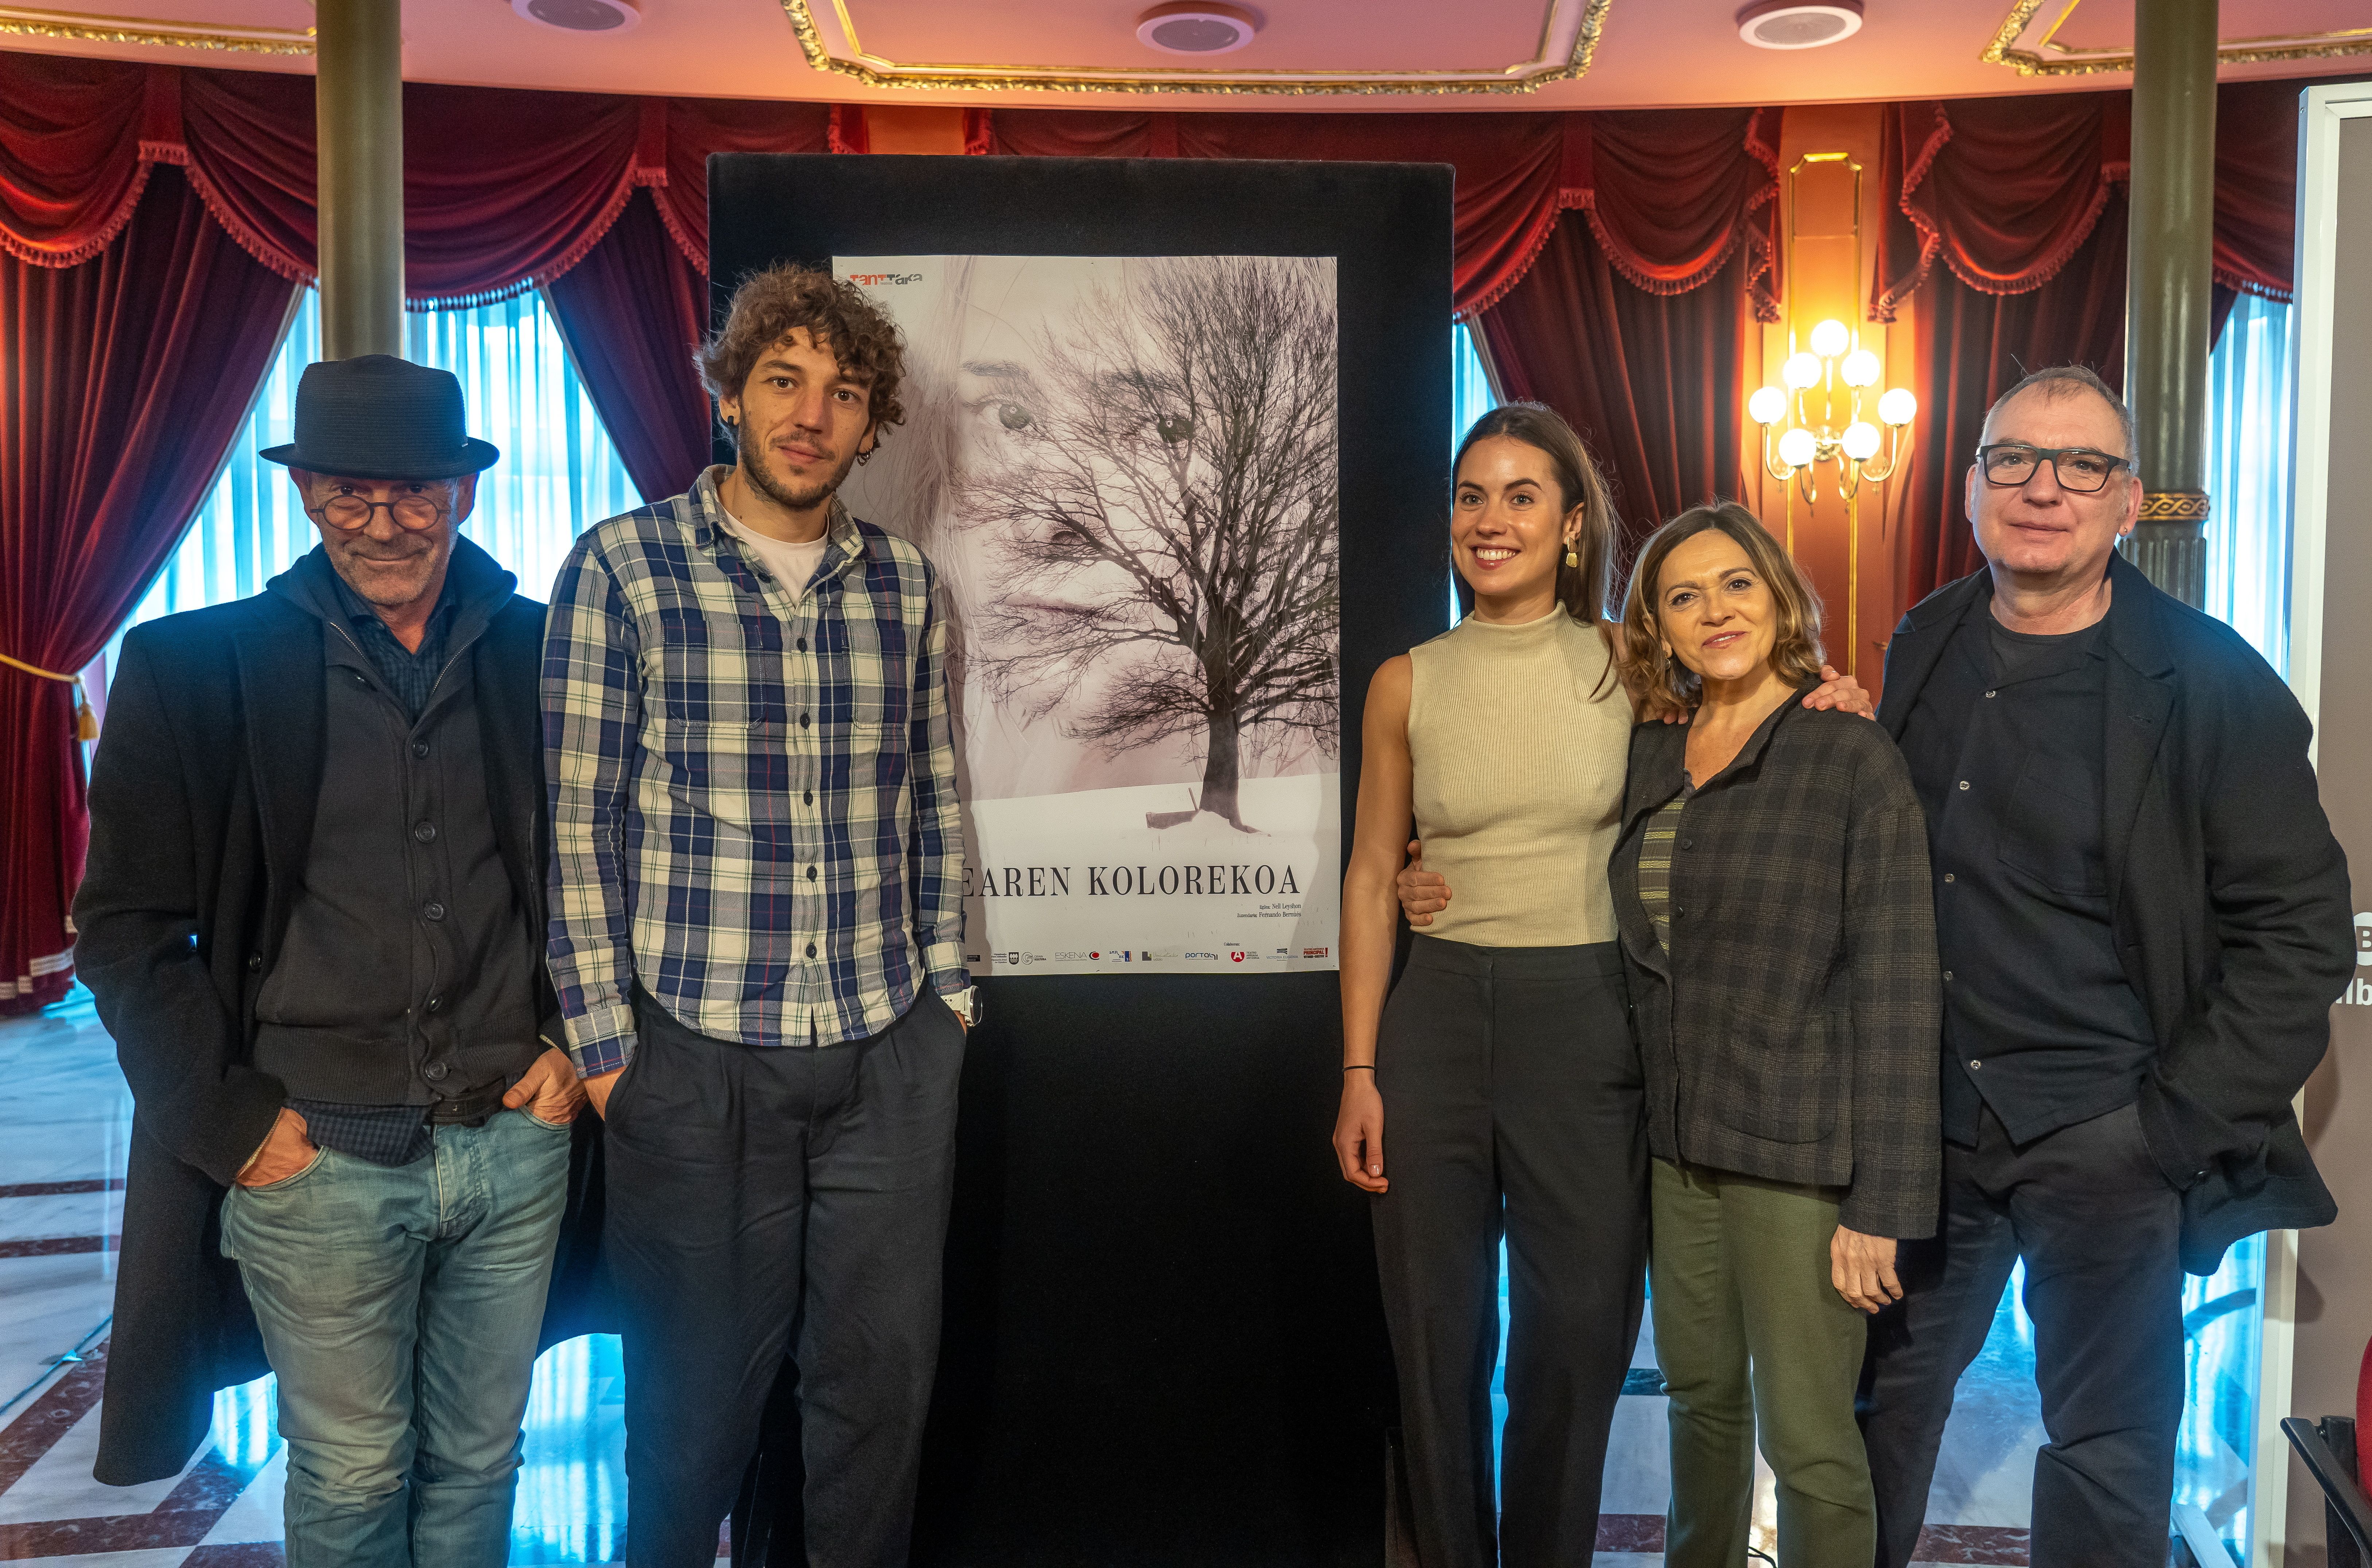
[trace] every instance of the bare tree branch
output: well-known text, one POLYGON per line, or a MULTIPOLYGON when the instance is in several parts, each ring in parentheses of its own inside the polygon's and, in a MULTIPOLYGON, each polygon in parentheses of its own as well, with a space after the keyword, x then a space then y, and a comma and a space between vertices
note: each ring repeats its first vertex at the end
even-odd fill
POLYGON ((1066 718, 1064 729, 1113 753, 1200 732, 1205 754, 1203 807, 1241 826, 1238 799, 1242 758, 1282 749, 1297 736, 1331 753, 1337 744, 1338 534, 1335 316, 1321 263, 1297 259, 1211 257, 1147 262, 1123 290, 1100 292, 1085 305, 1068 334, 1049 333, 1041 347, 1042 377, 1017 376, 998 392, 1026 412, 1010 461, 968 477, 959 499, 968 520, 991 528, 1009 580, 1030 585, 1031 597, 994 600, 980 619, 988 644, 1004 651, 982 662, 994 691, 1041 718, 1098 677, 1090 700, 1066 718), (1106 581, 1116 568, 1134 591, 1053 608, 1050 597, 1093 572, 1106 581))

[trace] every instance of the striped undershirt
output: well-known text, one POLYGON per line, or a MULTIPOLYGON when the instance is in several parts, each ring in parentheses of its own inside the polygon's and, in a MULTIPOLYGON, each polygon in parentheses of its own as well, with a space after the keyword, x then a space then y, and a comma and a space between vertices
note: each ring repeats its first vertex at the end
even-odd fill
POLYGON ((1664 804, 1645 823, 1638 855, 1637 878, 1639 900, 1650 920, 1660 947, 1669 955, 1671 920, 1670 885, 1674 846, 1682 812, 1693 793, 1693 787, 1685 784, 1681 792, 1664 804))

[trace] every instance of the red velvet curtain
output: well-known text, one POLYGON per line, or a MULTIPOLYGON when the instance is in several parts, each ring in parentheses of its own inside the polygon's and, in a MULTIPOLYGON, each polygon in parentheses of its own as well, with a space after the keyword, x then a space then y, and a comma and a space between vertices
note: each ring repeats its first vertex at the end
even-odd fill
POLYGON ((1587 211, 1610 263, 1639 288, 1680 292, 1705 281, 1742 248, 1751 258, 1744 280, 1766 308, 1774 298, 1775 111, 1754 110, 1623 113, 1306 114, 999 110, 993 116, 990 145, 1000 154, 1050 157, 1174 157, 1450 163, 1457 170, 1453 218, 1453 310, 1464 317, 1492 308, 1517 285, 1551 240, 1562 211, 1587 211))
POLYGON ((1507 398, 1543 402, 1562 414, 1583 437, 1610 483, 1622 534, 1617 566, 1623 570, 1645 535, 1688 505, 1715 496, 1740 493, 1739 311, 1747 262, 1735 255, 1700 287, 1674 295, 1650 294, 1619 273, 1582 213, 1566 214, 1538 262, 1498 305, 1474 318, 1507 398))
MULTIPOLYGON (((316 270, 313 81, 305 75, 207 71, 0 52, 0 353, 12 423, 0 433, 0 652, 55 672, 79 669, 113 632, 193 512, 258 385, 296 285, 316 270)), ((681 489, 707 455, 708 411, 689 360, 705 318, 706 157, 716 150, 821 151, 829 111, 822 106, 483 90, 406 84, 406 285, 414 308, 472 304, 587 274, 563 292, 563 331, 638 486, 655 496, 681 489)), ((0 668, 0 1008, 54 1001, 70 980, 67 916, 86 830, 69 686, 0 668)))
MULTIPOLYGON (((412 83, 404 85, 407 301, 418 309, 468 304, 514 294, 566 273, 603 238, 638 186, 653 189, 660 220, 689 261, 705 267, 705 159, 713 151, 825 151, 829 110, 821 105, 485 89, 412 83)), ((52 266, 94 256, 122 226, 155 163, 180 163, 206 208, 257 261, 287 277, 309 280, 316 271, 315 119, 312 78, 290 74, 209 71, 0 52, 0 251, 52 266)))
POLYGON ((1913 453, 1898 490, 1900 593, 1907 606, 1982 563, 1966 518, 1963 490, 1985 414, 1994 401, 2029 371, 2056 364, 2083 364, 2121 387, 2123 364, 2130 96, 2103 93, 1891 106, 1883 134, 1880 180, 1901 197, 1879 238, 1871 307, 1873 319, 1891 320, 1903 299, 1917 290, 1920 314, 1912 384, 1921 400, 1913 453))
POLYGON ((662 222, 653 192, 638 194, 579 264, 545 285, 561 333, 631 478, 645 498, 657 499, 687 490, 711 456, 711 407, 692 361, 708 317, 708 281, 674 241, 662 222))
POLYGON ((1472 317, 1506 397, 1546 402, 1580 432, 1609 479, 1622 528, 1621 559, 1626 564, 1640 540, 1661 522, 1701 500, 1740 492, 1740 299, 1751 299, 1759 317, 1775 315, 1776 125, 1770 110, 1611 113, 1592 116, 1588 199, 1563 217, 1539 260, 1494 305, 1472 317))
MULTIPOLYGON (((248 407, 289 313, 296 285, 242 251, 177 169, 155 170, 99 254, 64 268, 0 256, 0 653, 54 672, 78 671, 117 629, 195 509, 248 407)), ((71 980, 70 903, 80 876, 87 825, 70 686, 0 666, 0 1013, 26 1011, 58 999, 71 980)))
POLYGON ((1901 558, 1904 606, 1982 565, 1964 507, 1963 487, 1990 404, 2030 370, 2061 364, 2084 364, 2121 389, 2125 351, 2127 223, 2124 193, 2112 189, 2092 232, 2048 281, 2022 294, 2002 294, 1971 288, 1949 272, 1937 274, 1923 294, 1913 381, 1921 400, 1917 441, 1901 488, 1901 558))

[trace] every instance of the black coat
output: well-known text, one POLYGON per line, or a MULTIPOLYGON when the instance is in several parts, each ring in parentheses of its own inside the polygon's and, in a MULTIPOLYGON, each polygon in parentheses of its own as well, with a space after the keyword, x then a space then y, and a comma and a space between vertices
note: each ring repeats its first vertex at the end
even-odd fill
POLYGON ((1663 952, 1640 899, 1636 858, 1656 810, 1682 789, 1688 726, 1650 721, 1634 730, 1621 834, 1609 868, 1645 1069, 1650 1147, 1657 1156, 1778 1181, 1843 1188, 1840 1222, 1864 1234, 1913 1239, 1934 1233, 1942 1153, 1935 1061, 1941 1006, 1924 815, 1900 752, 1868 720, 1788 701, 1768 716, 1724 770, 1700 786, 1681 815, 1671 870, 1671 953, 1663 952))
MULTIPOLYGON (((265 1137, 285 1097, 279 1081, 250 1066, 255 993, 277 955, 302 878, 324 757, 326 725, 321 622, 275 593, 136 627, 124 640, 91 781, 88 866, 76 903, 77 970, 94 993, 134 1098, 122 1240, 95 1476, 108 1484, 134 1484, 177 1473, 207 1434, 213 1392, 268 1370, 237 1266, 219 1253, 218 1211, 228 1183, 265 1137)), ((489 796, 502 857, 536 932, 544 929, 546 821, 539 690, 543 607, 513 595, 471 648, 489 796)), ((592 1249, 576 1239, 598 1235, 599 1127, 581 1117, 545 1342, 584 1330, 592 1249)), ((501 569, 463 540, 453 571, 483 577, 501 569)))
MULTIPOLYGON (((2182 1263, 2193 1273, 2212 1273, 2232 1241, 2263 1229, 2329 1225, 2337 1207, 2316 1170, 2292 1111, 2292 1100, 2328 1049, 2330 1007, 2355 971, 2355 936, 2345 857, 2324 816, 2308 751, 2311 726, 2285 684, 2235 631, 2164 594, 2121 557, 2111 558, 2104 731, 2104 849, 2113 930, 2127 977, 2150 1016, 2157 1051, 2138 1099, 2142 1125, 2157 1165, 2183 1196, 2182 1263)), ((1989 580, 1982 571, 1935 592, 1903 618, 1889 648, 1880 722, 1897 737, 1964 615, 1987 612, 1989 580)))

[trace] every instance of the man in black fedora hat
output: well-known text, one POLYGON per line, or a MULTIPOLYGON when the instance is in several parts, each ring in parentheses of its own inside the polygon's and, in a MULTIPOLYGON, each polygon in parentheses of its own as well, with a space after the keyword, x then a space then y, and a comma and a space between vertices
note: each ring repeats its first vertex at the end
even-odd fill
POLYGON ((506 1561, 522 1415, 570 1187, 572 1129, 583 1099, 544 970, 544 807, 537 693, 543 608, 514 594, 515 578, 458 533, 496 448, 467 436, 456 378, 388 355, 312 365, 298 387, 295 442, 262 454, 287 466, 322 542, 253 598, 161 619, 127 635, 91 784, 88 868, 76 905, 82 973, 117 1044, 137 1105, 97 1478, 123 1485, 175 1474, 205 1434, 213 1389, 275 1370, 288 1461, 285 1557, 291 1565, 498 1564, 506 1561))

